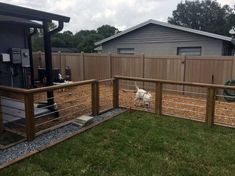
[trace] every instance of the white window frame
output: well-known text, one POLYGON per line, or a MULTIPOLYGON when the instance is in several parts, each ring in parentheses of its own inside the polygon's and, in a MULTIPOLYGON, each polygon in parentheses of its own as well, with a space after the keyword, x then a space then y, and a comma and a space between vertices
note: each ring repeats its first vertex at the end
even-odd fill
POLYGON ((201 56, 202 52, 202 47, 198 46, 194 47, 177 47, 177 55, 184 55, 197 56, 201 56), (191 55, 189 51, 188 53, 186 52, 185 54, 181 54, 180 51, 180 49, 184 49, 185 50, 190 49, 188 50, 192 49, 190 50, 195 49, 199 49, 199 53, 197 54, 193 53, 192 51, 191 55))
POLYGON ((135 49, 133 48, 118 48, 117 51, 118 54, 122 54, 133 55, 135 54, 135 49))

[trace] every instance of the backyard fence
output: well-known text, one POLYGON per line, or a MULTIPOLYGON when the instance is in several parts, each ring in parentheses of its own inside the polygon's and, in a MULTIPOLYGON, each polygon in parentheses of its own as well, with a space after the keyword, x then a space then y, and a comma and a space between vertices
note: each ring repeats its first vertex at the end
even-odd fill
MULTIPOLYGON (((172 81, 157 79, 150 79, 120 76, 116 76, 114 80, 114 94, 113 92, 114 100, 113 107, 124 107, 130 109, 144 110, 145 111, 154 112, 160 115, 168 115, 181 118, 189 119, 202 122, 206 122, 210 126, 214 124, 220 125, 224 126, 235 127, 235 102, 227 102, 223 99, 225 95, 219 93, 225 90, 234 91, 235 87, 231 86, 227 86, 211 84, 196 83, 188 82, 172 81), (127 81, 135 82, 140 85, 146 83, 150 84, 153 88, 149 92, 152 96, 151 103, 149 107, 145 107, 145 104, 138 105, 134 99, 135 95, 134 91, 128 90, 125 89, 126 80, 127 81), (190 91, 182 91, 177 89, 171 88, 164 88, 164 85, 169 85, 182 86, 189 87, 193 89, 198 88, 202 89, 206 93, 201 93, 190 91)), ((228 96, 226 98, 232 98, 234 97, 228 96)))
POLYGON ((112 79, 101 80, 99 81, 94 79, 90 80, 75 82, 67 84, 44 87, 26 90, 27 89, 13 88, 0 86, 1 99, 0 124, 0 130, 6 129, 24 136, 29 140, 33 140, 35 136, 52 129, 58 128, 66 124, 71 123, 83 114, 91 114, 96 115, 113 108, 124 107, 130 110, 134 109, 147 111, 155 113, 159 115, 170 115, 176 117, 184 118, 198 121, 205 122, 210 126, 215 124, 232 127, 235 127, 235 102, 225 102, 220 90, 225 90, 234 91, 235 87, 211 84, 207 84, 153 79, 117 76, 112 79), (150 107, 145 107, 144 104, 136 104, 135 98, 134 84, 128 84, 133 88, 126 89, 127 81, 131 82, 135 82, 139 85, 148 84, 151 88, 150 92, 152 96, 150 107), (181 90, 172 88, 168 88, 164 85, 172 85, 203 89, 205 93, 199 93, 191 91, 181 90), (52 98, 55 103, 51 104, 46 103, 44 106, 40 106, 40 102, 47 102, 52 98), (47 94, 49 91, 53 91, 54 95, 48 99, 47 94), (51 111, 51 108, 56 106, 55 111, 51 111))
MULTIPOLYGON (((235 102, 225 102, 223 92, 224 90, 235 91, 235 87, 221 85, 226 81, 235 77, 235 57, 221 57, 171 56, 146 57, 143 55, 117 55, 113 54, 59 53, 53 53, 53 67, 61 70, 63 76, 65 76, 65 68, 70 67, 72 74, 72 83, 39 88, 27 90, 23 89, 0 86, 0 103, 1 107, 0 116, 0 131, 6 129, 24 136, 30 141, 37 135, 71 122, 81 115, 86 114, 91 114, 96 115, 111 108, 122 107, 130 109, 145 110, 159 114, 167 115, 199 121, 208 123, 209 125, 216 124, 233 127, 235 127, 235 102), (135 93, 135 82, 140 87, 150 92, 152 96, 152 101, 149 108, 136 104, 134 100, 135 93), (48 98, 48 92, 54 91, 53 97, 48 98), (54 104, 47 103, 53 98, 54 104), (51 110, 55 107, 55 111, 51 110)), ((34 54, 34 73, 36 80, 38 76, 37 68, 41 68, 45 67, 44 54, 40 52, 34 54)), ((232 97, 226 95, 228 99, 234 100, 234 93, 232 97)))
MULTIPOLYGON (((63 76, 65 76, 65 67, 70 67, 72 74, 72 81, 79 81, 91 79, 95 79, 100 80, 112 78, 116 75, 156 79, 170 80, 174 81, 193 82, 212 84, 224 84, 225 81, 235 78, 235 56, 160 56, 150 57, 143 55, 128 55, 106 54, 76 53, 58 53, 53 53, 53 67, 60 69, 63 76)), ((33 53, 34 65, 34 71, 35 79, 39 78, 37 68, 45 67, 44 53, 40 52, 33 53)), ((198 87, 193 87, 191 88, 183 86, 173 85, 169 85, 180 90, 184 90, 202 92, 205 90, 198 87)))
POLYGON ((100 81, 92 79, 90 80, 75 82, 67 84, 44 87, 33 89, 25 89, 0 86, 0 101, 1 105, 0 118, 0 133, 4 129, 20 135, 27 137, 28 141, 34 139, 35 135, 38 135, 48 131, 70 123, 80 116, 86 114, 97 115, 102 112, 113 108, 112 102, 113 96, 112 97, 113 91, 112 85, 113 79, 109 79, 100 81), (48 92, 53 92, 53 97, 47 97, 48 92), (53 104, 47 103, 52 100, 53 104))

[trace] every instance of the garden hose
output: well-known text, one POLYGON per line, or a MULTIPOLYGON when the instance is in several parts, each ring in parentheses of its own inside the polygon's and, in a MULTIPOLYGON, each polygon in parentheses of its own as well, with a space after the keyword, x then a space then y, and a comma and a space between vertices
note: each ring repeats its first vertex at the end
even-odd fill
MULTIPOLYGON (((231 92, 231 90, 226 90, 226 89, 223 91, 224 99, 229 102, 235 101, 235 93, 231 92)), ((231 86, 231 84, 235 84, 235 80, 229 80, 225 82, 224 85, 229 86, 231 86)))

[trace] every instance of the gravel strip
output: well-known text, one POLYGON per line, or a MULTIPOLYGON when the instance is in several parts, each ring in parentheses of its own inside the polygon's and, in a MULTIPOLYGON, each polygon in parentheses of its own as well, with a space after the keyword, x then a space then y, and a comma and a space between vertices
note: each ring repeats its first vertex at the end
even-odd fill
MULTIPOLYGON (((83 127, 73 124, 69 124, 54 130, 48 132, 36 137, 33 141, 27 142, 23 142, 9 148, 1 150, 0 153, 0 165, 9 162, 25 155, 29 153, 40 149, 41 148, 45 147, 50 144, 67 137, 75 133, 83 127)), ((119 109, 115 109, 94 117, 92 123, 101 121, 108 117, 121 113, 125 111, 125 109, 117 108, 119 109)))

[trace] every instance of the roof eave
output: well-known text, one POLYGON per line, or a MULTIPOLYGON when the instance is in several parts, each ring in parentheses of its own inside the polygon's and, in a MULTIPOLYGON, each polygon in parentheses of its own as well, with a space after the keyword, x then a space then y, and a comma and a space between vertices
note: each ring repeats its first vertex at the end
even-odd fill
POLYGON ((122 32, 107 38, 102 40, 95 43, 96 47, 98 45, 100 45, 109 41, 123 35, 135 30, 149 24, 153 24, 162 26, 170 28, 187 32, 193 33, 198 35, 202 35, 203 36, 217 39, 225 41, 231 42, 232 38, 220 35, 207 32, 193 29, 187 28, 181 26, 173 25, 168 23, 155 21, 151 19, 147 21, 135 26, 128 29, 122 32))
POLYGON ((17 17, 23 18, 31 20, 40 20, 38 21, 48 20, 48 21, 52 20, 65 22, 69 22, 70 20, 70 18, 65 16, 55 14, 41 11, 28 8, 18 6, 2 3, 0 1, 0 15, 3 15, 17 17))
POLYGON ((19 22, 13 21, 0 21, 0 24, 17 24, 27 27, 40 28, 44 27, 40 24, 34 23, 32 23, 19 22))

